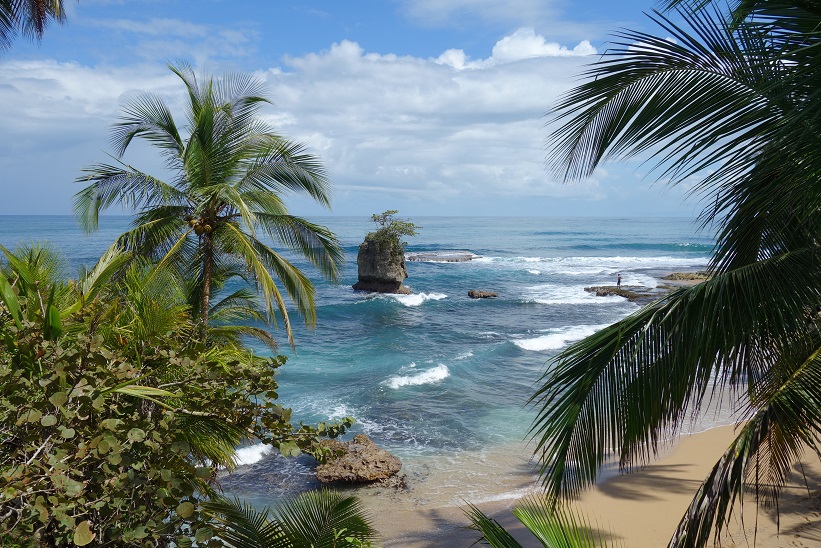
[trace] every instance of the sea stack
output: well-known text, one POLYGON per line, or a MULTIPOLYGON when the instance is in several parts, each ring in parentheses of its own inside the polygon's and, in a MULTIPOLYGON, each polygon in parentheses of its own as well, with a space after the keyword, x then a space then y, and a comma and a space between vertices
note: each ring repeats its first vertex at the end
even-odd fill
POLYGON ((379 239, 371 232, 359 247, 357 259, 358 271, 358 282, 352 286, 356 290, 386 293, 410 294, 412 290, 402 285, 402 281, 408 277, 407 272, 403 247, 388 239, 379 239))

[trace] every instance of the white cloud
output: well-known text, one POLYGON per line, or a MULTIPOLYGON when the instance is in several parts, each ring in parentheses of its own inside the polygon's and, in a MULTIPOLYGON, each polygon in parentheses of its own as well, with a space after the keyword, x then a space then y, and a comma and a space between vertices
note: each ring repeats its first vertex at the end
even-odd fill
POLYGON ((556 42, 549 42, 542 36, 536 34, 533 28, 521 28, 499 40, 494 46, 490 57, 482 60, 470 61, 463 50, 451 49, 444 52, 435 60, 439 63, 458 69, 468 69, 485 68, 497 64, 513 62, 531 58, 544 57, 559 57, 586 56, 596 54, 598 50, 587 40, 583 40, 571 50, 556 42))
MULTIPOLYGON (((435 59, 367 52, 357 43, 345 41, 332 45, 328 50, 286 59, 283 66, 260 71, 277 106, 266 111, 266 117, 288 137, 307 142, 324 160, 336 187, 336 211, 343 214, 364 214, 399 206, 410 215, 413 203, 423 212, 477 213, 516 213, 497 209, 502 202, 532 207, 544 200, 572 197, 582 200, 601 200, 606 195, 595 180, 580 185, 565 185, 549 179, 544 167, 544 113, 586 63, 584 43, 572 49, 563 48, 526 29, 499 41, 491 57, 473 63, 471 70, 463 70, 470 62, 454 49, 435 59)), ((84 166, 104 160, 108 128, 124 99, 140 90, 160 93, 178 113, 183 97, 182 86, 170 72, 156 65, 109 68, 41 61, 0 62, 0 99, 6 107, 0 112, 0 147, 9 152, 0 162, 1 183, 35 181, 45 189, 37 196, 7 196, 0 213, 35 212, 42 199, 60 200, 60 205, 44 212, 69 212, 70 195, 79 188, 69 184, 84 166), (45 150, 55 151, 47 165, 35 163, 45 150)), ((138 148, 125 160, 152 173, 162 165, 159 156, 148 147, 138 148)))

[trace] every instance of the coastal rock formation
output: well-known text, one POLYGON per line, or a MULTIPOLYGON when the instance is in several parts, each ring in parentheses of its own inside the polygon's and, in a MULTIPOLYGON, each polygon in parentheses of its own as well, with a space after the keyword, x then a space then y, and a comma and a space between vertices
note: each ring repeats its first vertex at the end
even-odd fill
POLYGON ((384 293, 391 293, 410 294, 412 290, 402 285, 402 281, 408 277, 405 262, 404 251, 401 246, 395 245, 391 242, 374 238, 369 235, 359 247, 357 259, 358 271, 358 282, 352 286, 356 290, 384 293))
POLYGON ((473 299, 488 298, 494 298, 498 296, 497 293, 489 291, 473 290, 468 291, 468 296, 473 299))
POLYGON ((698 271, 694 272, 675 272, 668 275, 662 277, 661 280, 676 281, 701 281, 709 279, 709 273, 705 271, 698 271))
POLYGON ((351 442, 340 442, 336 440, 322 440, 322 445, 338 453, 342 452, 340 456, 329 458, 327 462, 318 466, 316 472, 317 479, 324 483, 340 481, 355 483, 384 482, 399 472, 402 466, 401 461, 397 457, 378 447, 364 434, 357 434, 351 442))
POLYGON ((625 298, 631 302, 636 302, 643 304, 650 302, 664 295, 667 291, 662 288, 650 288, 639 286, 623 287, 619 288, 613 286, 595 286, 591 287, 585 287, 584 290, 590 293, 594 293, 597 297, 618 296, 625 298))

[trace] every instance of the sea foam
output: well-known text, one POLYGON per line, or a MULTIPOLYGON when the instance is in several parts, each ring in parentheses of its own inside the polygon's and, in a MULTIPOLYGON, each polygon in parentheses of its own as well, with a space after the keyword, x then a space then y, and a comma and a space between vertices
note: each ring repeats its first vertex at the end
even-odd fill
POLYGON ((531 351, 540 351, 561 349, 571 342, 576 341, 593 334, 609 324, 603 324, 601 325, 588 325, 570 326, 548 330, 547 334, 533 338, 512 340, 512 342, 521 349, 531 351))
POLYGON ((235 453, 235 459, 238 466, 253 464, 261 460, 265 456, 271 452, 272 448, 271 446, 264 444, 257 444, 237 449, 235 453))
POLYGON ((448 295, 440 293, 420 293, 418 294, 403 295, 399 294, 389 294, 390 297, 407 307, 419 306, 425 302, 431 300, 438 300, 445 299, 448 295))
POLYGON ((429 384, 433 384, 441 381, 450 376, 449 370, 445 364, 439 364, 438 366, 410 375, 397 375, 389 378, 384 384, 393 389, 398 389, 402 387, 429 384))

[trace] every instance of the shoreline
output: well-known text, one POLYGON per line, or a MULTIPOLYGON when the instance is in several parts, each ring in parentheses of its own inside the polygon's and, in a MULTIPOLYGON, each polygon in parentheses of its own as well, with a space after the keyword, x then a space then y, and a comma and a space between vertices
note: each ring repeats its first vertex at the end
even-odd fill
MULTIPOLYGON (((734 425, 716 427, 697 433, 681 436, 672 448, 643 468, 627 474, 603 474, 603 478, 574 502, 574 508, 586 515, 590 522, 613 540, 627 547, 666 546, 702 481, 734 437, 734 425)), ((780 534, 773 509, 760 508, 757 517, 754 497, 751 493, 745 500, 742 526, 736 506, 735 516, 722 535, 719 547, 752 546, 755 534, 756 545, 770 547, 821 546, 821 462, 812 455, 805 454, 802 463, 810 489, 804 485, 796 464, 790 482, 785 486, 781 503, 780 534), (752 528, 758 522, 757 534, 752 528)), ((457 506, 408 508, 388 502, 378 496, 367 496, 362 498, 370 511, 384 547, 434 548, 439 546, 470 547, 479 537, 478 533, 466 528, 469 522, 464 513, 464 505, 457 506)), ((519 499, 511 498, 478 503, 477 506, 504 526, 526 547, 542 545, 511 514, 519 499)))

